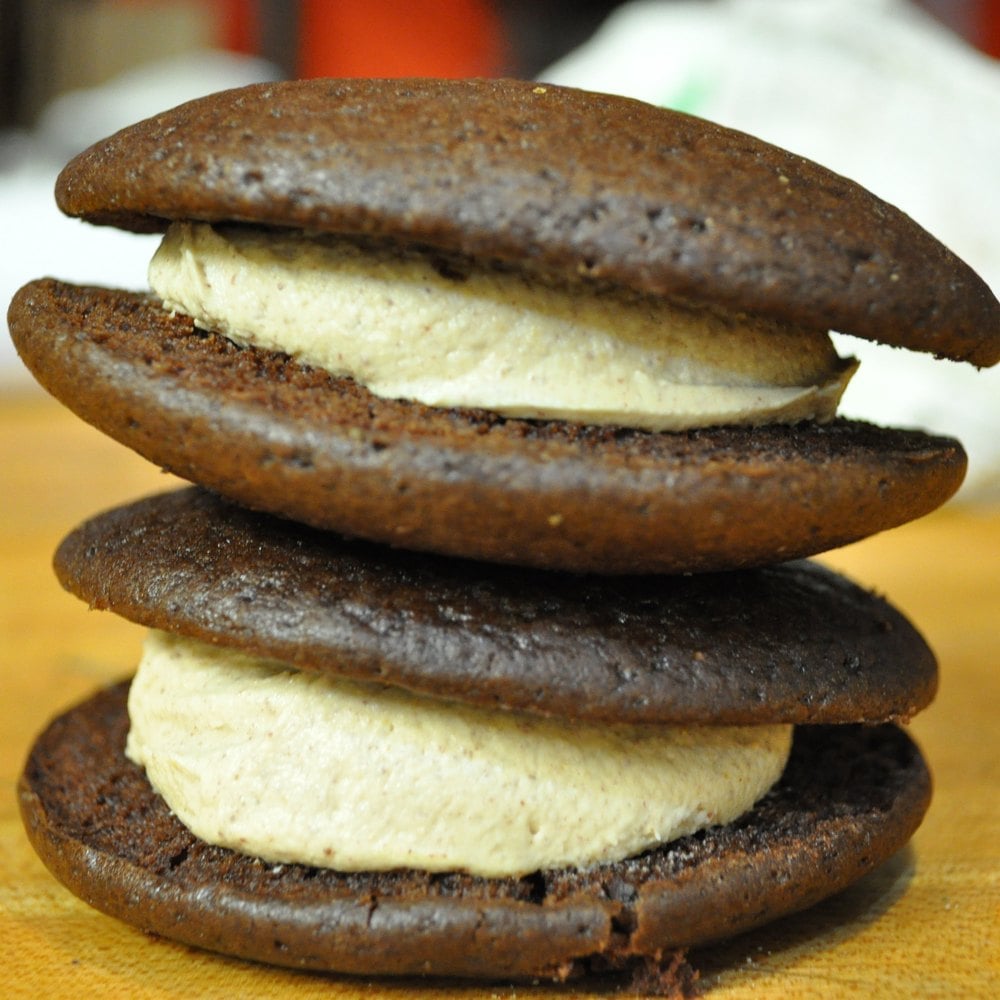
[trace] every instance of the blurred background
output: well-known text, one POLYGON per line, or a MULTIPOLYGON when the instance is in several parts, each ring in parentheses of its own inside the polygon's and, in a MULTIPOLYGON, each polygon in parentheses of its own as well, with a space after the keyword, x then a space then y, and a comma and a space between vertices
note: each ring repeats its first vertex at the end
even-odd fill
MULTIPOLYGON (((51 199, 55 173, 70 156, 113 130, 202 93, 265 79, 323 76, 520 76, 627 94, 731 124, 822 162, 896 204, 954 249, 1000 291, 1000 0, 634 0, 624 3, 573 0, 210 0, 0 0, 0 214, 6 239, 0 253, 0 298, 5 304, 19 285, 39 275, 132 288, 142 288, 152 247, 144 239, 61 219, 51 199)), ((862 356, 862 367, 844 400, 844 412, 883 423, 924 427, 961 436, 973 458, 964 498, 1000 500, 1000 371, 983 372, 842 339, 844 351, 862 356)), ((4 331, 0 339, 0 394, 35 391, 4 331)))

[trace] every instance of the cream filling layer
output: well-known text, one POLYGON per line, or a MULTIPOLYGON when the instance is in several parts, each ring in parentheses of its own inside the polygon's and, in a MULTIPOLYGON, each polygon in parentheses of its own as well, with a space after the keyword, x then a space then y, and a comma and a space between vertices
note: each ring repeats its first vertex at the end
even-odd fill
POLYGON ((710 825, 730 822, 751 807, 781 775, 790 748, 791 726, 679 727, 584 724, 439 701, 392 688, 327 678, 165 633, 150 632, 130 696, 127 756, 145 768, 150 781, 181 821, 201 839, 274 862, 298 862, 347 871, 412 867, 434 871, 462 870, 489 877, 524 874, 538 869, 616 861, 710 825))
POLYGON ((679 430, 722 423, 752 424, 832 419, 855 365, 838 357, 827 332, 794 328, 751 317, 689 308, 660 299, 619 294, 587 285, 560 288, 495 268, 457 269, 427 253, 359 245, 342 239, 243 227, 174 222, 149 266, 149 283, 168 308, 192 316, 197 326, 224 334, 237 343, 282 351, 309 365, 354 378, 379 397, 415 400, 435 407, 481 407, 509 416, 621 425, 650 430, 679 430))

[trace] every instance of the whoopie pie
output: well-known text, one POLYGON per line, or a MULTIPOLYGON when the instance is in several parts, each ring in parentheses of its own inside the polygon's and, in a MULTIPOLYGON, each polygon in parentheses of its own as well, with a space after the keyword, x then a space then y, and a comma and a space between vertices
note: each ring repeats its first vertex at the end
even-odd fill
POLYGON ((973 271, 901 212, 821 166, 738 132, 633 100, 520 81, 312 80, 260 85, 209 96, 132 126, 83 152, 64 169, 57 183, 57 203, 71 216, 142 232, 168 230, 174 269, 163 278, 170 298, 42 281, 20 290, 9 314, 15 343, 40 382, 75 412, 154 462, 247 506, 387 544, 486 560, 586 572, 688 572, 759 565, 821 552, 928 513, 953 494, 964 476, 966 457, 955 440, 838 419, 834 408, 852 363, 835 357, 826 334, 834 330, 984 366, 1000 359, 1000 303, 973 271), (320 253, 321 290, 361 267, 361 281, 302 320, 317 291, 297 291, 279 267, 307 251, 320 253), (178 272, 204 290, 235 289, 230 302, 193 319, 176 300, 178 272), (273 336, 216 313, 252 302, 282 327, 273 336), (335 349, 315 351, 313 324, 343 321, 335 349), (402 382, 371 369, 377 342, 390 368, 421 364, 402 382), (277 245, 261 266, 249 266, 258 244, 277 245), (273 275, 273 299, 256 299, 267 274, 273 275), (508 308, 496 333, 483 331, 502 305, 508 308), (648 414, 634 400, 685 412, 648 414), (431 321, 424 314, 427 299, 444 303, 431 321), (234 259, 216 274, 212 262, 228 252, 234 259), (355 317, 365 289, 376 302, 355 317), (509 330, 530 306, 531 322, 509 330))

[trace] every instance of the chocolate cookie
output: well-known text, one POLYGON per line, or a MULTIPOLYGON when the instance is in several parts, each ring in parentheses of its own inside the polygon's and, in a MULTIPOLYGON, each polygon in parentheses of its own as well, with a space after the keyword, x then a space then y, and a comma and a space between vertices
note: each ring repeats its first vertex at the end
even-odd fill
POLYGON ((157 230, 172 219, 250 222, 320 231, 377 236, 457 252, 479 260, 499 260, 571 281, 584 278, 848 333, 988 366, 1000 359, 1000 305, 981 279, 905 215, 852 182, 813 163, 734 130, 633 100, 522 81, 352 80, 275 82, 216 94, 155 116, 98 143, 68 164, 57 181, 57 201, 66 214, 141 231, 157 230))
POLYGON ((958 489, 966 468, 966 455, 956 440, 844 421, 790 426, 726 427, 671 434, 502 418, 484 411, 434 409, 415 402, 379 399, 355 383, 195 329, 189 319, 169 315, 146 296, 41 281, 22 288, 9 309, 11 331, 21 355, 43 386, 80 416, 161 466, 248 506, 386 544, 498 562, 607 573, 707 571, 752 566, 811 555, 911 520, 936 508, 958 489))
POLYGON ((93 906, 138 927, 190 945, 280 965, 370 975, 433 975, 512 980, 548 977, 559 979, 647 962, 677 967, 671 951, 730 935, 815 903, 870 871, 906 843, 926 810, 930 789, 929 775, 914 744, 896 727, 800 727, 785 776, 763 801, 736 823, 707 830, 626 861, 585 870, 539 871, 523 878, 485 879, 459 874, 435 875, 417 871, 344 874, 296 865, 273 865, 199 842, 175 819, 139 770, 124 757, 126 686, 105 690, 53 722, 33 747, 18 789, 22 814, 31 843, 56 877, 93 906))
POLYGON ((581 719, 694 724, 836 723, 906 719, 930 703, 936 688, 936 662, 930 649, 906 619, 883 600, 817 564, 803 562, 746 572, 680 577, 581 577, 499 567, 384 549, 233 507, 196 488, 158 496, 99 515, 70 534, 58 549, 54 564, 62 584, 93 607, 110 610, 140 624, 282 660, 304 669, 392 683, 441 697, 581 719))

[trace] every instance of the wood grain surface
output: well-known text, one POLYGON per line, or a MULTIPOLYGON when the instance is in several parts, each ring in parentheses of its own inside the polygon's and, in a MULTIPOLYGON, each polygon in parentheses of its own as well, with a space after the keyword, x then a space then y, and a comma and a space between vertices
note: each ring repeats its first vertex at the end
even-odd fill
MULTIPOLYGON (((826 561, 884 594, 915 620, 939 655, 943 679, 938 700, 911 725, 935 772, 935 799, 927 819, 909 847, 854 888, 805 913, 693 957, 704 993, 715 1000, 758 997, 1000 997, 1000 725, 1000 510, 973 510, 955 503, 921 521, 826 555, 826 561)), ((140 630, 107 614, 92 612, 60 589, 49 568, 53 549, 68 529, 99 510, 168 487, 175 482, 32 391, 0 398, 0 466, 2 473, 0 628, 4 653, 0 684, 0 933, 4 955, 0 992, 4 997, 115 998, 261 997, 338 1000, 401 998, 579 997, 580 987, 443 985, 326 977, 269 969, 189 949, 141 934, 90 909, 55 883, 29 848, 18 818, 14 787, 30 742, 50 717, 106 681, 130 674, 139 651, 140 630)))

